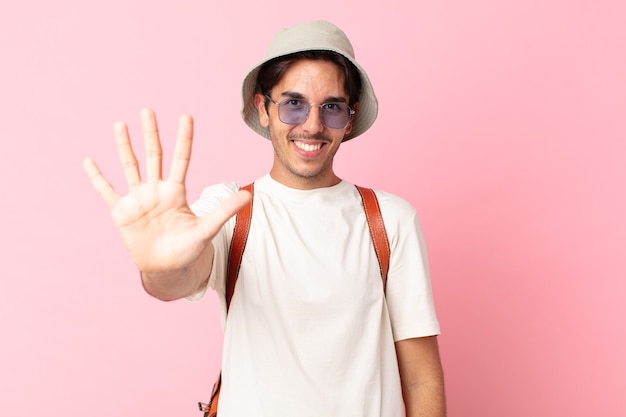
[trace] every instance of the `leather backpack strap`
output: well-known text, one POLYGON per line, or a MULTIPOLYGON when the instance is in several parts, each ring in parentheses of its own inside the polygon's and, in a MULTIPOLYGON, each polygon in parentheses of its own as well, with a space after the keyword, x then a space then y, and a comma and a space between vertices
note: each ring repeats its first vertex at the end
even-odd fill
MULTIPOLYGON (((249 204, 239 211, 236 217, 236 221, 230 246, 227 270, 226 295, 227 310, 229 307, 234 291, 239 272, 242 259, 250 228, 252 214, 253 198, 249 204)), ((252 183, 240 188, 249 191, 253 196, 254 192, 254 184, 252 183)))
MULTIPOLYGON (((237 215, 229 252, 226 280, 226 292, 225 296, 228 310, 234 291, 243 255, 249 232, 251 222, 253 199, 251 199, 250 203, 240 210, 237 215)), ((222 378, 221 379, 221 371, 219 377, 214 385, 210 400, 208 404, 202 403, 198 403, 199 409, 204 412, 204 417, 217 417, 222 378)), ((254 190, 254 185, 253 183, 240 188, 249 191, 253 196, 254 190)))
POLYGON ((372 189, 356 186, 362 198, 366 218, 376 254, 379 264, 383 285, 383 289, 386 290, 387 277, 390 261, 390 247, 381 212, 377 197, 372 189))

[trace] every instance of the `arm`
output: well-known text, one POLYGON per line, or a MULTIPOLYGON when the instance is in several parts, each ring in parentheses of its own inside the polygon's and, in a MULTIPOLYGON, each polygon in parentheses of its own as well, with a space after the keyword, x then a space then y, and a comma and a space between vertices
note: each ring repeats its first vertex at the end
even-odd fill
POLYGON ((403 340, 396 342, 396 350, 407 417, 445 417, 446 413, 443 373, 436 336, 430 336, 403 340))
POLYGON ((118 151, 128 186, 128 193, 124 196, 118 195, 91 158, 85 159, 83 166, 93 186, 110 208, 112 217, 124 244, 141 272, 142 281, 147 292, 161 300, 171 300, 191 295, 207 282, 212 267, 213 249, 211 241, 225 222, 247 204, 251 197, 248 192, 239 192, 232 196, 213 212, 204 217, 198 217, 191 210, 187 202, 185 180, 190 158, 193 133, 193 119, 189 116, 181 116, 173 159, 168 179, 162 179, 162 151, 155 114, 149 110, 143 110, 141 116, 146 152, 146 181, 142 183, 138 161, 133 151, 126 124, 116 123, 114 130, 118 151))
POLYGON ((164 301, 170 301, 189 296, 206 286, 208 282, 213 260, 213 248, 210 242, 203 254, 189 264, 178 269, 172 270, 151 271, 151 272, 140 271, 142 283, 145 291, 154 297, 164 301))

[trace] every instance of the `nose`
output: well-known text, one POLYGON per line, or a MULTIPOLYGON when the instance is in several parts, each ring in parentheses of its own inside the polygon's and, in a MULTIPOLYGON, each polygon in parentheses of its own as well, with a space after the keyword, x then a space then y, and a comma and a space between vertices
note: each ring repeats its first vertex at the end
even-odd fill
POLYGON ((321 132, 324 128, 321 118, 321 105, 311 105, 308 113, 307 118, 302 124, 303 129, 307 132, 313 134, 321 132))

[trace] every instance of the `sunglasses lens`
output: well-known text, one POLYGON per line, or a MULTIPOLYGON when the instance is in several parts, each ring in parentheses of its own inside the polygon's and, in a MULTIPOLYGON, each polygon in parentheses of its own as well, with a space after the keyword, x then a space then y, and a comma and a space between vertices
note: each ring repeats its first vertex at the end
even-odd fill
MULTIPOLYGON (((320 116, 323 125, 329 128, 336 129, 342 129, 346 127, 351 117, 351 109, 344 103, 328 103, 320 106, 320 116)), ((294 125, 302 124, 308 117, 311 105, 304 101, 293 99, 288 99, 276 104, 278 105, 279 119, 284 123, 294 125)))
POLYGON ((338 129, 343 129, 348 123, 350 116, 350 110, 348 106, 342 103, 331 103, 329 104, 324 104, 321 108, 321 113, 322 123, 329 128, 338 129))
POLYGON ((308 115, 309 107, 308 103, 296 101, 297 100, 288 100, 280 103, 279 108, 279 117, 282 122, 288 124, 292 124, 297 125, 303 123, 306 119, 308 115))

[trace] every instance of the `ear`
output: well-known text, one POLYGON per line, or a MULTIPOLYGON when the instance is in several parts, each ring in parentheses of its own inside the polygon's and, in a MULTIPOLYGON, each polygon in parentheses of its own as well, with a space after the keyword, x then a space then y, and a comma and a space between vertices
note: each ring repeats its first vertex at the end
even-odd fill
POLYGON ((259 121, 261 125, 266 128, 269 126, 269 116, 266 109, 265 102, 266 98, 260 93, 256 93, 254 97, 254 103, 259 115, 259 121))
POLYGON ((359 109, 359 102, 356 102, 352 107, 355 112, 350 120, 350 121, 345 129, 345 133, 344 136, 350 134, 352 130, 353 125, 353 121, 356 116, 357 116, 359 109))

